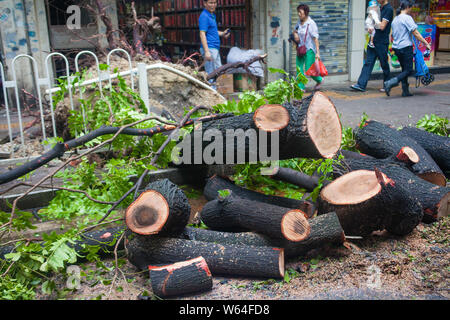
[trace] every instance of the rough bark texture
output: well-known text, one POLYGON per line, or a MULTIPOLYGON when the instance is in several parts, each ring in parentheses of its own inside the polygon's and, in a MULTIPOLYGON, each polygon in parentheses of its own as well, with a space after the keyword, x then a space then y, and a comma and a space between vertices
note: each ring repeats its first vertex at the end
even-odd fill
POLYGON ((240 231, 255 231, 267 235, 272 238, 285 239, 293 241, 302 241, 310 234, 310 227, 305 214, 302 211, 289 209, 256 201, 253 201, 237 197, 232 194, 223 199, 218 199, 208 202, 203 208, 200 215, 203 222, 210 228, 214 230, 235 232, 240 231), (292 225, 286 222, 290 214, 293 220, 292 225))
POLYGON ((406 166, 399 163, 395 163, 389 160, 375 159, 345 159, 345 165, 334 168, 334 177, 339 177, 351 171, 360 170, 371 170, 376 166, 389 177, 395 181, 397 185, 401 185, 414 199, 420 203, 423 209, 423 222, 428 223, 435 222, 438 217, 442 216, 446 216, 450 214, 450 206, 447 204, 450 199, 450 187, 440 187, 418 177, 409 170, 406 166))
POLYGON ((169 180, 167 179, 162 179, 149 184, 139 198, 128 207, 126 213, 126 222, 128 227, 135 232, 145 234, 175 235, 181 232, 187 224, 190 216, 191 210, 188 200, 184 192, 169 180), (143 201, 141 196, 147 191, 155 191, 164 197, 169 209, 169 213, 166 221, 159 229, 150 233, 145 231, 144 227, 139 227, 138 215, 140 211, 150 211, 155 217, 152 217, 152 220, 156 220, 158 203, 147 203, 143 201))
POLYGON ((323 246, 338 244, 342 244, 345 240, 345 236, 336 213, 331 212, 313 218, 308 221, 311 227, 311 232, 306 240, 298 242, 285 241, 280 239, 274 239, 262 234, 251 232, 242 232, 236 233, 216 231, 205 229, 187 227, 179 237, 192 240, 217 243, 227 245, 244 245, 255 246, 278 247, 283 247, 287 258, 295 258, 306 254, 311 250, 319 248, 323 246))
POLYGON ((355 131, 357 147, 360 151, 376 158, 383 159, 395 156, 400 152, 403 147, 410 147, 419 156, 419 161, 411 166, 413 172, 422 178, 435 184, 442 186, 446 185, 445 177, 442 171, 425 149, 414 140, 400 133, 394 128, 379 122, 371 120, 366 122, 363 127, 355 131))
MULTIPOLYGON (((340 184, 345 175, 337 179, 324 188, 322 190, 318 200, 318 214, 334 211, 336 212, 346 235, 359 236, 366 236, 374 231, 386 229, 392 233, 398 235, 405 235, 411 232, 420 222, 423 216, 423 211, 420 203, 413 198, 406 188, 404 188, 398 183, 390 177, 376 170, 372 173, 376 176, 381 187, 377 193, 367 199, 352 203, 337 203, 333 196, 331 199, 323 197, 327 188, 335 187, 340 184)), ((354 176, 355 182, 359 179, 358 174, 366 170, 360 170, 347 174, 354 176)))
POLYGON ((427 151, 433 159, 438 165, 445 174, 447 178, 450 178, 450 137, 440 136, 417 128, 411 127, 405 127, 399 131, 400 133, 413 139, 427 151))
POLYGON ((246 199, 265 203, 292 209, 299 209, 306 213, 308 217, 312 217, 316 211, 315 204, 309 201, 302 201, 283 197, 266 195, 255 191, 240 187, 236 185, 228 179, 215 175, 208 180, 204 188, 204 195, 206 199, 210 201, 215 199, 219 196, 218 191, 228 189, 236 196, 246 199))
POLYGON ((184 260, 188 260, 200 256, 204 257, 213 275, 219 274, 222 275, 247 276, 269 278, 283 278, 284 274, 284 250, 280 248, 230 245, 223 245, 214 243, 188 240, 171 238, 164 238, 156 236, 143 236, 129 233, 125 244, 128 256, 128 260, 139 269, 144 270, 150 265, 165 263, 172 263, 184 260))
POLYGON ((155 267, 149 266, 151 282, 153 293, 160 297, 167 297, 186 294, 203 292, 211 290, 213 285, 212 275, 206 262, 202 256, 194 259, 160 267, 155 267))
POLYGON ((290 183, 305 189, 306 191, 311 192, 318 186, 319 178, 318 176, 310 176, 300 171, 289 168, 279 167, 275 169, 273 173, 270 177, 274 179, 290 183))
POLYGON ((293 104, 286 103, 282 106, 288 111, 290 120, 288 125, 279 131, 268 132, 266 141, 260 137, 260 131, 254 123, 254 113, 250 113, 210 122, 198 128, 191 133, 190 142, 181 150, 180 160, 185 164, 227 164, 246 163, 252 161, 280 160, 300 157, 311 158, 332 158, 340 147, 340 139, 342 132, 341 125, 335 108, 331 101, 321 92, 317 92, 310 96, 293 104), (322 124, 322 119, 325 124, 317 131, 322 133, 321 139, 312 137, 309 129, 314 123, 316 128, 322 124), (278 145, 273 146, 279 150, 279 159, 270 159, 273 154, 271 139, 278 135, 278 145), (205 149, 214 159, 208 161, 214 163, 205 163, 205 149), (210 140, 204 138, 207 131, 213 135, 210 140), (321 112, 325 103, 327 107, 327 112, 321 112), (190 154, 183 154, 189 146, 190 154), (268 152, 262 152, 263 146, 268 152))

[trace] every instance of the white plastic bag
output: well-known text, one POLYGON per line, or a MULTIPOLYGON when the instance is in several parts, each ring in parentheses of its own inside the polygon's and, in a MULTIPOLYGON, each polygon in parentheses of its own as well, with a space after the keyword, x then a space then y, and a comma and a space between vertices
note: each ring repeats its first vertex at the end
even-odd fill
MULTIPOLYGON (((229 52, 227 59, 227 63, 244 62, 249 60, 255 56, 264 54, 262 50, 243 50, 237 47, 232 47, 229 52)), ((258 77, 264 77, 264 70, 262 66, 260 61, 256 61, 250 65, 248 69, 249 69, 250 73, 258 77)), ((229 73, 247 73, 246 69, 241 68, 237 68, 229 71, 229 73)))

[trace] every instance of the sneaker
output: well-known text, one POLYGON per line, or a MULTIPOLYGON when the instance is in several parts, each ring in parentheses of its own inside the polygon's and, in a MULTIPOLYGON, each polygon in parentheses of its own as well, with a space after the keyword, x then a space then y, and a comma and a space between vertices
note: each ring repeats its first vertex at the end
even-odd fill
POLYGON ((384 93, 385 91, 385 89, 384 88, 380 88, 379 91, 384 93))
POLYGON ((353 84, 355 85, 351 85, 350 88, 357 91, 363 92, 367 91, 366 90, 362 88, 357 84, 353 84))

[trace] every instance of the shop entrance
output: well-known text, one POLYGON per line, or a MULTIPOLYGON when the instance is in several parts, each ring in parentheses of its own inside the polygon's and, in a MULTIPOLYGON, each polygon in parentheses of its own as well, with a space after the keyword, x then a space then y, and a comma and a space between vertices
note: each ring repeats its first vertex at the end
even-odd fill
MULTIPOLYGON (((157 16, 161 19, 161 24, 163 28, 162 37, 150 37, 147 41, 146 45, 150 47, 154 47, 175 61, 199 51, 200 45, 200 38, 198 24, 198 19, 204 8, 203 4, 203 0, 189 0, 185 1, 177 0, 135 0, 135 8, 138 17, 148 17, 157 16)), ((223 62, 226 62, 226 57, 231 47, 235 46, 244 49, 251 49, 251 0, 217 0, 216 18, 219 30, 223 31, 228 28, 231 30, 231 36, 226 40, 222 39, 221 52, 223 62)), ((131 19, 130 1, 117 0, 119 27, 130 39, 132 36, 132 31, 131 26, 133 22, 131 19)))
MULTIPOLYGON (((414 19, 418 26, 418 29, 422 36, 430 42, 431 40, 432 51, 431 56, 425 59, 428 66, 441 67, 446 67, 450 66, 450 1, 446 0, 415 0, 411 15, 414 19)), ((400 0, 390 0, 389 2, 394 9, 394 14, 400 4, 400 0)), ((370 1, 366 0, 366 7, 369 2, 370 1)), ((420 49, 424 51, 426 49, 422 48, 420 49)))

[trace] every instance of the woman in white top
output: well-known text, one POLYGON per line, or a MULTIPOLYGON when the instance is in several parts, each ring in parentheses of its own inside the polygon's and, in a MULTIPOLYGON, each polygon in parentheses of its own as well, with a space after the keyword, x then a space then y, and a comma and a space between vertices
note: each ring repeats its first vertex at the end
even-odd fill
POLYGON ((402 85, 402 97, 413 96, 409 91, 408 77, 413 74, 414 65, 413 60, 414 56, 413 49, 412 35, 426 46, 428 50, 431 50, 431 46, 422 36, 417 30, 417 26, 410 14, 412 6, 411 1, 406 0, 402 0, 400 6, 397 10, 397 14, 392 23, 392 32, 393 44, 392 46, 398 58, 402 68, 402 72, 397 76, 385 82, 384 83, 385 92, 389 97, 391 88, 397 86, 401 81, 402 85))
MULTIPOLYGON (((320 59, 320 51, 318 38, 319 38, 318 28, 315 22, 309 16, 309 6, 305 4, 300 4, 297 8, 299 19, 299 21, 293 33, 297 48, 303 45, 306 45, 306 53, 301 56, 297 55, 296 62, 296 66, 300 68, 300 71, 304 76, 306 72, 314 63, 316 59, 320 59)), ((316 83, 314 90, 318 90, 323 80, 323 78, 319 76, 318 77, 312 76, 312 78, 316 83)), ((300 84, 301 89, 304 89, 304 85, 300 84)))

